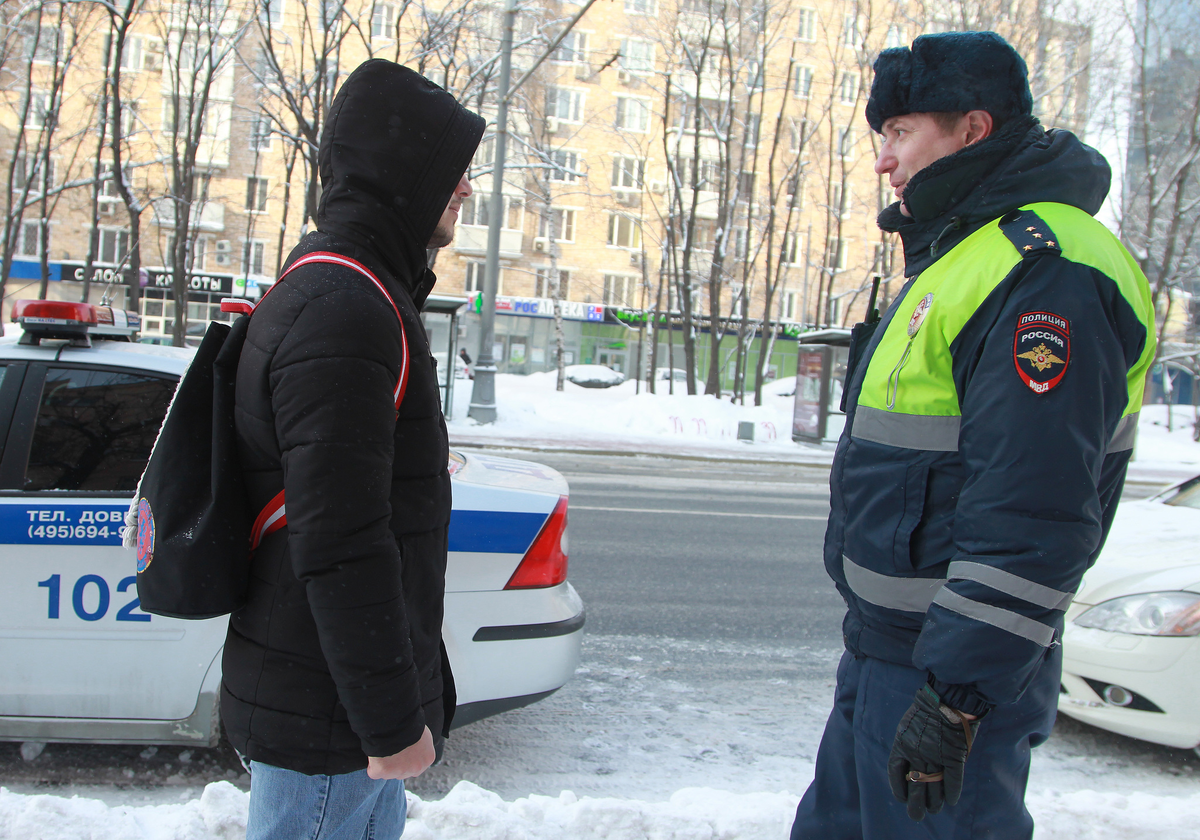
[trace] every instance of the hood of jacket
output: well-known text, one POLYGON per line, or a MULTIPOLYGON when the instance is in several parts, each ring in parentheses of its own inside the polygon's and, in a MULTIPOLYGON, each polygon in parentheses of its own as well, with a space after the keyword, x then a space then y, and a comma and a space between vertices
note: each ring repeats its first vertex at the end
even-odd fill
POLYGON ((1102 155, 1066 130, 1044 130, 1034 116, 1013 119, 994 135, 939 160, 914 175, 905 189, 905 202, 912 216, 902 215, 899 201, 881 211, 877 222, 883 230, 900 234, 905 250, 905 276, 910 277, 919 273, 980 227, 1010 211, 1035 202, 1055 202, 1073 206, 1093 215, 1099 210, 1111 186, 1111 169, 1102 155))
POLYGON ((323 190, 317 213, 317 229, 342 236, 372 251, 400 281, 414 288, 426 279, 426 246, 459 181, 468 166, 483 135, 485 120, 460 105, 451 94, 408 68, 380 59, 372 59, 359 66, 344 82, 329 111, 319 147, 319 168, 323 190))

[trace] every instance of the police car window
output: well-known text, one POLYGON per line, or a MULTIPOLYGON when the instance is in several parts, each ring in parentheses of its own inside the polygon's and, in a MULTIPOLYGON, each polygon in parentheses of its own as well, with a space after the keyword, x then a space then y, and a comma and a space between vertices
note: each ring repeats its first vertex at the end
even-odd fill
POLYGON ((25 482, 25 490, 134 491, 145 465, 174 391, 174 382, 162 378, 110 371, 53 368, 48 372, 41 399, 25 482))

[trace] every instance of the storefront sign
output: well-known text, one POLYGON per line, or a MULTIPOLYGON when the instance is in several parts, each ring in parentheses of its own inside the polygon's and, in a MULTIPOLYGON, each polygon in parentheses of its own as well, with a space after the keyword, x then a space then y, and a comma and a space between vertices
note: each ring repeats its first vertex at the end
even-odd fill
MULTIPOLYGON (((549 318, 554 317, 555 300, 546 298, 534 298, 497 296, 495 309, 497 313, 549 318)), ((605 320, 605 306, 574 301, 562 301, 560 304, 562 317, 570 320, 593 321, 597 322, 605 320)), ((482 293, 476 293, 470 305, 473 311, 480 312, 482 308, 482 293)))
MULTIPOLYGON (((246 279, 229 274, 204 273, 192 273, 189 277, 189 291, 240 297, 246 294, 246 279)), ((150 287, 172 289, 173 276, 172 272, 152 269, 148 271, 150 287)))

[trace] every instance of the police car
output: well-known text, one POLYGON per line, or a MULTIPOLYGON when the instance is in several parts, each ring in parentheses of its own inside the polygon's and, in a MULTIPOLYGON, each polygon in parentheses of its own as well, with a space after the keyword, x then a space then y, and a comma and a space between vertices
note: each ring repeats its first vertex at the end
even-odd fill
POLYGON ((1101 556, 1087 574, 1068 612, 1063 639, 1064 663, 1058 711, 1098 727, 1162 745, 1200 750, 1200 576, 1196 545, 1200 530, 1200 479, 1199 475, 1146 500, 1121 503, 1101 556))
MULTIPOLYGON (((219 735, 217 702, 226 618, 190 622, 147 614, 138 608, 134 552, 121 547, 121 525, 178 380, 194 350, 135 344, 138 316, 107 307, 58 301, 17 301, 12 316, 20 325, 0 342, 0 740, 216 745, 219 735)), ((455 726, 539 700, 564 685, 577 667, 584 616, 581 600, 567 580, 567 483, 554 469, 528 462, 453 452, 450 460, 454 507, 450 526, 444 637, 459 696, 455 726)))

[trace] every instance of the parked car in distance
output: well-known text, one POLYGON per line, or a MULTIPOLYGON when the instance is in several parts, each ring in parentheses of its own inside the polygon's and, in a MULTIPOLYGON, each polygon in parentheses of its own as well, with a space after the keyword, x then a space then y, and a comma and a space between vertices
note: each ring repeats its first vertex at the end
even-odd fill
POLYGON ((1064 666, 1058 709, 1068 716, 1117 733, 1167 746, 1200 749, 1200 576, 1200 479, 1199 475, 1146 500, 1122 503, 1100 557, 1084 578, 1083 583, 1067 613, 1064 637, 1064 666))
MULTIPOLYGON (((137 317, 61 301, 16 307, 24 316, 25 332, 0 338, 0 740, 215 745, 219 735, 217 702, 226 618, 184 622, 142 612, 138 606, 134 552, 121 547, 120 528, 178 379, 194 350, 133 343, 137 317)), ((578 595, 567 581, 567 483, 555 470, 538 464, 482 455, 451 452, 453 498, 443 633, 459 696, 455 726, 539 700, 565 684, 577 666, 585 611, 578 595)))
POLYGON ((564 368, 564 376, 566 380, 585 388, 606 388, 618 385, 625 381, 625 375, 604 365, 571 365, 564 368))

